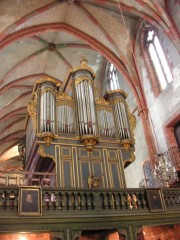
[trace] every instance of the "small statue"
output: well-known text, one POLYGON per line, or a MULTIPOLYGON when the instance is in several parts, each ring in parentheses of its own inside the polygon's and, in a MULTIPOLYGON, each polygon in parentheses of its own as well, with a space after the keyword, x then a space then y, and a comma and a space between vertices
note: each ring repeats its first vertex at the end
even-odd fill
POLYGON ((92 175, 91 174, 88 178, 88 187, 91 188, 95 188, 100 187, 101 183, 101 179, 102 177, 101 176, 97 177, 95 177, 92 175))

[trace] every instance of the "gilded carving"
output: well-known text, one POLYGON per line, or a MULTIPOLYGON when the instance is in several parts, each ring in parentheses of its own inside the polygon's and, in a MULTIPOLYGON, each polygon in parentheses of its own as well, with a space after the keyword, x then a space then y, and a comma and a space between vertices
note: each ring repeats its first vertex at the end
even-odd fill
POLYGON ((47 146, 49 146, 55 137, 55 135, 53 133, 49 132, 44 132, 39 135, 41 137, 41 139, 42 137, 45 142, 47 146))
POLYGON ((108 91, 108 94, 111 95, 117 93, 118 93, 122 94, 125 99, 128 95, 127 93, 126 95, 126 92, 120 89, 115 89, 117 90, 108 91))
POLYGON ((96 145, 98 141, 98 137, 93 135, 85 135, 81 137, 81 139, 85 145, 87 150, 90 152, 92 152, 92 150, 93 150, 95 145, 96 145))
POLYGON ((37 125, 37 95, 38 94, 34 93, 34 97, 33 100, 30 101, 27 107, 28 112, 32 119, 33 127, 33 128, 36 133, 37 125))
POLYGON ((55 160, 54 156, 53 156, 49 154, 44 152, 44 148, 41 144, 38 149, 38 152, 40 156, 44 157, 48 157, 54 160, 55 162, 55 160))
POLYGON ((135 142, 134 134, 134 130, 136 126, 136 119, 134 115, 134 114, 129 112, 129 108, 128 110, 128 114, 130 126, 132 137, 132 144, 136 143, 135 142))
POLYGON ((121 143, 127 152, 130 148, 132 143, 133 142, 129 139, 123 139, 122 138, 121 143))
POLYGON ((74 73, 80 70, 86 70, 90 72, 91 72, 92 75, 95 79, 96 76, 93 70, 92 71, 92 67, 91 69, 87 64, 88 63, 87 59, 86 59, 83 57, 82 56, 80 63, 81 61, 81 66, 75 68, 69 71, 70 73, 74 73))
POLYGON ((115 105, 119 102, 121 102, 125 105, 127 106, 126 102, 125 101, 122 97, 117 97, 119 98, 115 98, 113 101, 114 106, 115 105))
POLYGON ((70 96, 65 92, 62 93, 57 95, 57 99, 68 100, 72 100, 72 96, 70 96))
POLYGON ((109 105, 109 101, 107 101, 103 98, 98 98, 100 99, 96 100, 96 104, 105 105, 109 105))
POLYGON ((45 77, 47 78, 42 78, 36 81, 36 84, 41 84, 45 82, 47 82, 47 81, 52 83, 58 87, 62 84, 62 83, 55 79, 50 77, 45 77))
POLYGON ((70 107, 73 108, 74 108, 74 101, 57 101, 56 104, 57 106, 61 106, 65 105, 70 107))
POLYGON ((101 176, 95 177, 92 175, 88 177, 88 187, 91 188, 96 188, 100 187, 102 179, 102 177, 101 176))
POLYGON ((110 106, 100 105, 96 105, 96 109, 97 111, 106 110, 104 111, 112 112, 112 107, 110 106))
POLYGON ((135 156, 133 152, 132 154, 131 152, 130 157, 129 159, 123 161, 125 166, 126 163, 131 163, 135 161, 135 156))
POLYGON ((75 82, 75 86, 76 86, 82 82, 82 81, 87 80, 91 86, 92 84, 92 79, 91 79, 86 75, 83 75, 76 77, 75 82))
POLYGON ((56 94, 56 91, 53 91, 55 90, 50 87, 45 87, 47 88, 42 89, 41 94, 42 95, 47 92, 49 91, 50 92, 54 95, 56 94))

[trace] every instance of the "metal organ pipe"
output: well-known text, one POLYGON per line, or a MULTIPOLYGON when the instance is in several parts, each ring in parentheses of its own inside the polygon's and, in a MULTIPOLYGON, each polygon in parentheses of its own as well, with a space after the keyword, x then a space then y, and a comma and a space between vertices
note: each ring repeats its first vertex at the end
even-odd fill
POLYGON ((114 137, 114 122, 112 112, 104 109, 97 111, 98 117, 98 121, 100 128, 100 135, 104 137, 114 137))
POLYGON ((124 99, 125 99, 127 95, 126 94, 123 90, 115 90, 109 92, 111 101, 114 107, 114 111, 115 121, 117 127, 119 138, 122 140, 126 140, 122 142, 125 144, 126 143, 130 144, 131 140, 132 140, 131 137, 130 128, 128 118, 128 109, 126 109, 126 104, 124 99), (126 141, 128 140, 129 142, 126 141))
POLYGON ((74 133, 73 122, 74 124, 74 112, 73 108, 65 104, 58 106, 58 132, 61 133, 65 133, 67 134, 74 133))
POLYGON ((84 79, 86 80, 82 80, 78 85, 77 83, 76 89, 78 112, 79 121, 79 125, 80 135, 92 134, 95 135, 96 133, 96 126, 94 101, 92 101, 93 97, 92 87, 88 80, 84 79))

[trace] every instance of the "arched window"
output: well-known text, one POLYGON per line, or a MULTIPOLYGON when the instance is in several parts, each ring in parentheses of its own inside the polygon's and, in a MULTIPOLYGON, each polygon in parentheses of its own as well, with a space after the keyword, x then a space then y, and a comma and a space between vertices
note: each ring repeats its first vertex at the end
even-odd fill
POLYGON ((148 48, 148 51, 156 73, 158 77, 159 83, 161 90, 164 90, 167 86, 173 79, 172 75, 170 70, 166 59, 162 48, 157 35, 155 31, 152 29, 148 29, 146 36, 146 44, 148 48))
POLYGON ((117 71, 113 64, 111 63, 109 63, 108 70, 108 84, 109 90, 113 90, 120 89, 120 87, 118 79, 117 71))

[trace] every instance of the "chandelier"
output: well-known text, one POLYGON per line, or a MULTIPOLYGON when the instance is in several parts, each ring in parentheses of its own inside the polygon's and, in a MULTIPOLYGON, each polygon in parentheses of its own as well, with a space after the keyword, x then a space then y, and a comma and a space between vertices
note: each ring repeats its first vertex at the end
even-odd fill
POLYGON ((155 181, 156 187, 165 188, 169 187, 171 184, 178 180, 178 175, 174 166, 173 165, 171 160, 167 158, 164 154, 157 154, 156 157, 153 172, 154 179, 155 181))

